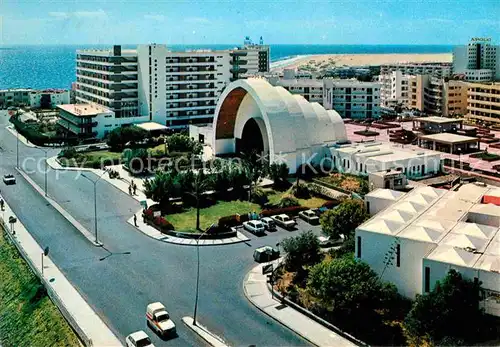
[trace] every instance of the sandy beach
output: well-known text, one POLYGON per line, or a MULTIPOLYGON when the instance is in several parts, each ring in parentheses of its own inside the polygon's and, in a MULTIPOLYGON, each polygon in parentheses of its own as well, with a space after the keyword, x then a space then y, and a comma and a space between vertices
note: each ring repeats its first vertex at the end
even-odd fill
POLYGON ((288 64, 284 62, 272 68, 273 71, 279 71, 284 68, 309 69, 311 67, 319 69, 347 66, 374 66, 386 64, 415 62, 413 63, 434 62, 452 62, 452 53, 444 53, 440 54, 339 54, 317 55, 311 55, 288 60, 288 64))

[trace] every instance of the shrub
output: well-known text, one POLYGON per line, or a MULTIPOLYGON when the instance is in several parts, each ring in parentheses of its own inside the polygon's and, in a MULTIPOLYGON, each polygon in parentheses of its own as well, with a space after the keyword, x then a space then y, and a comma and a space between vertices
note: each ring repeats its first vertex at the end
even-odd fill
POLYGON ((299 199, 308 199, 311 197, 311 193, 309 188, 308 185, 300 183, 293 185, 292 190, 292 195, 299 199))
POLYGON ((63 158, 70 159, 77 157, 78 155, 77 151, 72 147, 65 149, 60 151, 60 152, 58 155, 59 158, 63 158))
POLYGON ((264 210, 260 214, 264 217, 269 217, 275 215, 282 214, 286 214, 290 216, 296 216, 301 211, 307 210, 308 208, 304 206, 293 206, 284 208, 279 208, 264 210))
POLYGON ((235 227, 236 225, 240 224, 238 215, 232 215, 228 216, 220 217, 218 223, 219 227, 227 228, 231 227, 235 227))
POLYGON ((261 206, 265 205, 269 200, 266 193, 263 189, 259 188, 254 188, 251 193, 251 200, 252 202, 260 205, 261 206))
POLYGON ((331 200, 333 201, 327 201, 320 206, 323 207, 324 207, 328 209, 332 209, 338 205, 339 205, 340 202, 335 200, 331 200))
POLYGON ((296 206, 300 206, 299 201, 295 198, 292 196, 286 196, 282 197, 277 205, 278 208, 283 208, 296 206))

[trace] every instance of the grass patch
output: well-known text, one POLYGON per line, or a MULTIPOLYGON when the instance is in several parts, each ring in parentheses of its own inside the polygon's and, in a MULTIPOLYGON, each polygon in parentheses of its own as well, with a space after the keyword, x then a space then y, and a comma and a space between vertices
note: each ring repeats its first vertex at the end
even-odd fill
POLYGON ((16 248, 7 242, 3 229, 0 228, 0 272, 3 276, 0 276, 0 343, 5 346, 79 346, 80 344, 77 337, 65 320, 57 308, 46 294, 45 289, 39 280, 30 270, 26 263, 19 255, 16 248))
MULTIPOLYGON (((246 214, 250 212, 255 212, 259 213, 261 209, 259 205, 246 201, 235 200, 237 201, 219 201, 214 205, 206 208, 200 209, 200 227, 204 229, 208 228, 212 223, 217 223, 220 217, 238 214, 246 214)), ((175 226, 175 231, 189 232, 193 232, 196 226, 196 208, 188 208, 185 212, 167 215, 165 218, 175 226)))
POLYGON ((101 168, 103 164, 110 165, 117 165, 121 163, 122 152, 100 151, 90 151, 92 152, 78 153, 76 157, 71 159, 63 158, 59 158, 61 165, 67 167, 76 167, 97 168, 101 168))
MULTIPOLYGON (((308 199, 297 199, 300 205, 310 208, 318 208, 322 206, 325 202, 330 201, 319 197, 314 196, 308 199)), ((277 205, 282 198, 282 197, 291 195, 291 187, 288 191, 282 192, 271 190, 266 190, 268 193, 269 204, 273 205, 277 205)))
POLYGON ((333 188, 337 188, 341 191, 349 192, 353 192, 361 194, 366 194, 369 190, 368 183, 368 179, 364 177, 354 175, 345 173, 334 173, 327 176, 317 178, 317 182, 318 181, 325 183, 325 186, 330 186, 333 188))
POLYGON ((471 154, 470 157, 473 158, 477 158, 486 161, 490 162, 493 161, 500 160, 500 155, 488 152, 481 152, 479 153, 471 154))

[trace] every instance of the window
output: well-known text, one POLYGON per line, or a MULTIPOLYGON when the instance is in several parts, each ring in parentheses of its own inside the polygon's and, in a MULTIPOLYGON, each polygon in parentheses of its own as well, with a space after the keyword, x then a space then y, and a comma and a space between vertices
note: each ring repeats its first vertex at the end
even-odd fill
POLYGON ((427 293, 430 292, 430 269, 429 267, 425 267, 424 287, 424 291, 427 293))
POLYGON ((400 244, 397 244, 396 249, 396 266, 399 267, 400 267, 400 244))
POLYGON ((370 213, 370 203, 368 200, 366 203, 366 210, 369 215, 370 213))
POLYGON ((357 258, 361 258, 362 245, 361 244, 361 236, 358 236, 357 239, 357 258))

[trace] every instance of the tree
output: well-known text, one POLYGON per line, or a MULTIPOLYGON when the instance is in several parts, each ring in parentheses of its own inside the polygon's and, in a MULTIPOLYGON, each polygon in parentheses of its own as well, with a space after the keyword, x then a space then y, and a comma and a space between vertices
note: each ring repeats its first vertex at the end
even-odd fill
POLYGON ((320 221, 321 226, 324 233, 334 239, 338 239, 342 233, 346 238, 353 237, 356 226, 357 227, 361 224, 369 217, 364 206, 363 201, 355 199, 347 199, 337 206, 337 207, 322 214, 320 221))
POLYGON ((180 193, 180 187, 178 174, 173 170, 166 171, 157 171, 153 179, 146 179, 144 182, 145 193, 146 197, 151 199, 159 203, 161 210, 164 215, 170 206, 170 198, 177 197, 180 193))
POLYGON ((299 271, 305 266, 310 266, 318 263, 321 259, 319 242, 315 234, 311 230, 306 232, 303 232, 297 236, 285 238, 281 243, 284 251, 286 252, 285 260, 286 268, 291 271, 299 271))
POLYGON ((287 186, 288 182, 289 169, 286 163, 272 163, 269 167, 269 176, 273 182, 273 186, 276 188, 283 188, 287 186))
POLYGON ((122 156, 123 160, 123 164, 133 173, 141 173, 147 168, 148 154, 148 150, 141 148, 137 148, 135 149, 124 149, 122 156))
POLYGON ((191 170, 188 170, 179 174, 179 182, 181 187, 181 191, 191 196, 195 199, 196 203, 196 230, 200 230, 200 201, 202 193, 210 189, 212 185, 212 177, 205 174, 203 170, 199 170, 196 174, 191 170))
POLYGON ((295 197, 291 196, 283 196, 278 203, 278 208, 284 208, 289 207, 300 206, 300 204, 298 200, 295 197))
POLYGON ((130 142, 134 143, 139 142, 145 139, 148 135, 147 131, 136 126, 132 124, 132 126, 121 127, 113 129, 108 135, 107 139, 107 143, 111 148, 113 150, 117 151, 123 149, 126 143, 130 142))
POLYGON ((243 167, 247 174, 248 179, 250 184, 249 197, 249 202, 251 199, 251 194, 253 187, 253 185, 258 183, 264 172, 263 159, 258 152, 254 150, 249 153, 242 153, 243 167))
POLYGON ((480 296, 480 283, 463 278, 461 274, 454 270, 450 270, 446 277, 441 281, 436 283, 435 288, 428 294, 418 296, 411 309, 404 321, 404 327, 410 340, 418 344, 427 341, 433 344, 439 345, 447 341, 461 342, 471 344, 478 342, 478 337, 483 335, 480 330, 484 325, 484 312, 479 308, 480 296))
POLYGON ((192 154, 197 155, 201 154, 203 150, 203 145, 188 136, 187 134, 177 133, 167 137, 168 150, 172 152, 188 152, 192 154))

